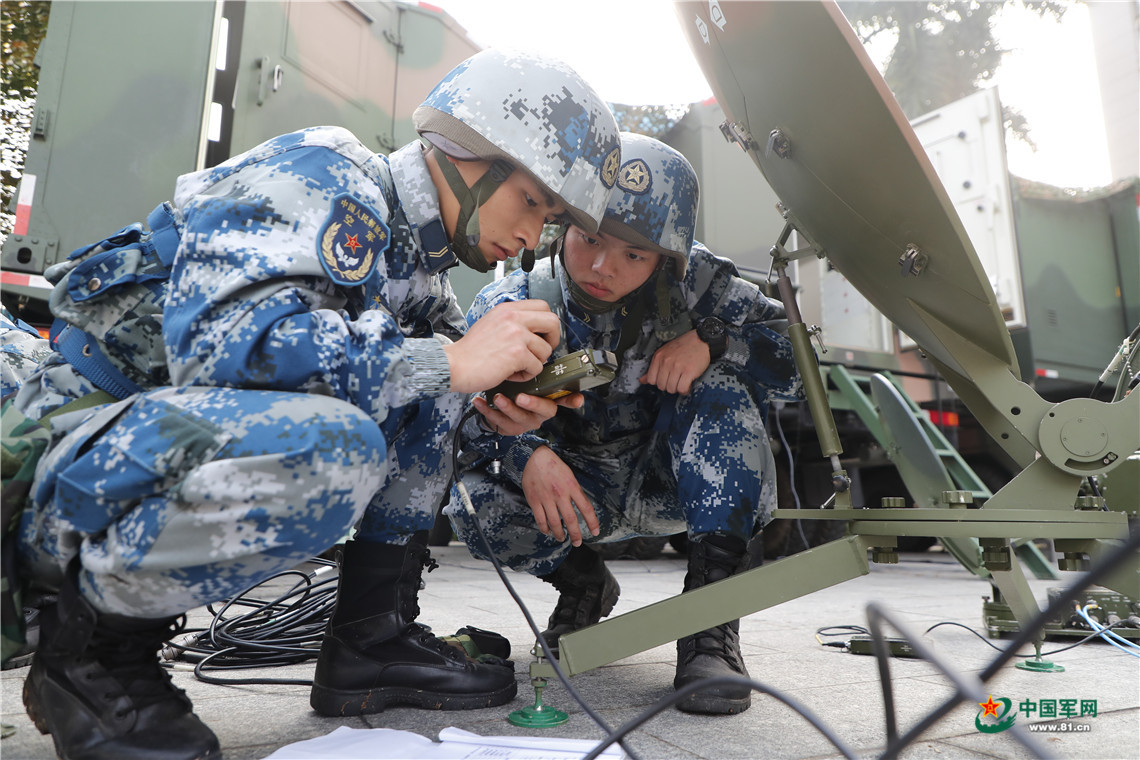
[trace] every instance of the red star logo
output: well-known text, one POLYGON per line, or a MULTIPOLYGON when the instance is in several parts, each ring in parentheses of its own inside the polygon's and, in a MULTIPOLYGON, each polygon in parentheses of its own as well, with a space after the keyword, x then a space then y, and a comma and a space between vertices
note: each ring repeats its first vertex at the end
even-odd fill
POLYGON ((996 719, 998 716, 998 708, 1002 705, 994 701, 991 694, 986 703, 978 703, 983 709, 983 718, 991 715, 996 719))
POLYGON ((345 244, 345 246, 351 249, 353 255, 355 255, 356 249, 362 246, 358 241, 358 235, 348 235, 345 244))

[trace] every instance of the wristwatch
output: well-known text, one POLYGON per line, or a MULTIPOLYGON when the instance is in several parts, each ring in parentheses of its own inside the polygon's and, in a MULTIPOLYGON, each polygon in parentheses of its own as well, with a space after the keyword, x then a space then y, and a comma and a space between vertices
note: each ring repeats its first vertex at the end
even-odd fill
POLYGON ((700 319, 696 324, 697 336, 709 346, 710 354, 710 359, 714 361, 722 356, 727 348, 727 332, 725 323, 718 318, 710 316, 700 319))

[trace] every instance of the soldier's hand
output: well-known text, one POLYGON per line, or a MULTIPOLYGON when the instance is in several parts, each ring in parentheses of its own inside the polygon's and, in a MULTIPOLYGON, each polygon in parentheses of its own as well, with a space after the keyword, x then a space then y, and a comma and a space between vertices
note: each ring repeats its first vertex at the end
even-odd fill
POLYGON ((599 535, 599 525, 594 509, 588 498, 581 489, 571 469, 549 447, 543 446, 535 450, 524 469, 522 483, 524 494, 535 518, 537 528, 545 535, 550 535, 562 542, 568 534, 573 545, 578 547, 583 542, 578 518, 580 514, 592 535, 599 535))
POLYGON ((452 392, 475 393, 494 387, 505 380, 526 381, 538 375, 560 339, 560 321, 544 301, 533 299, 497 305, 474 323, 462 338, 443 347, 449 361, 452 392))
POLYGON ((655 352, 647 372, 640 379, 641 383, 654 385, 666 393, 688 394, 694 382, 701 376, 711 363, 711 355, 708 345, 698 337, 695 329, 690 331, 663 345, 655 352))
POLYGON ((559 407, 580 408, 585 400, 581 393, 575 393, 553 400, 542 397, 519 393, 513 401, 501 393, 496 395, 490 402, 482 396, 475 396, 472 403, 484 418, 484 427, 504 436, 516 436, 538 428, 547 420, 555 416, 559 407))

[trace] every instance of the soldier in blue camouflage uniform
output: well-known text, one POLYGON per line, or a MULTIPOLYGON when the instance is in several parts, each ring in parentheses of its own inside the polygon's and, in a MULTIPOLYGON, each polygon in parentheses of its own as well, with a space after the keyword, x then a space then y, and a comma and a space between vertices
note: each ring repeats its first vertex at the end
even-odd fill
MULTIPOLYGON (((99 388, 122 400, 53 419, 54 443, 40 463, 19 538, 25 578, 61 587, 58 603, 43 611, 41 642, 24 689, 28 712, 66 758, 217 757, 218 742, 153 657, 182 611, 228 596, 327 549, 357 526, 342 555, 337 603, 319 656, 310 703, 322 715, 359 715, 401 703, 440 710, 505 704, 517 691, 512 668, 469 660, 415 621, 421 572, 430 563, 425 536, 449 482, 443 444, 469 394, 538 373, 557 340, 558 318, 539 300, 508 305, 468 329, 445 271, 459 261, 480 270, 537 244, 544 223, 563 218, 596 230, 619 164, 617 126, 605 103, 569 67, 539 57, 484 51, 462 63, 437 85, 413 117, 422 138, 387 157, 376 155, 343 129, 322 126, 275 138, 216 167, 180 178, 173 201, 154 210, 145 229, 134 224, 51 270, 57 350, 23 386, 16 401, 34 419, 99 388)), ((527 398, 503 410, 497 421, 516 432, 535 428, 558 409, 547 399, 527 398)))
MULTIPOLYGON (((696 174, 682 155, 652 138, 622 133, 622 165, 599 234, 574 227, 554 247, 553 276, 543 260, 532 273, 516 272, 482 290, 467 316, 473 323, 502 303, 548 297, 565 323, 560 354, 588 348, 616 352, 620 366, 612 383, 586 391, 582 408, 561 410, 537 432, 503 437, 471 422, 463 429, 465 458, 471 449, 483 454, 482 465, 460 476, 492 550, 504 564, 552 583, 561 594, 543 637, 556 653, 558 636, 594 623, 611 611, 619 595, 618 584, 590 544, 688 531, 690 552, 685 591, 745 569, 747 543, 769 518, 775 502, 775 468, 764 425, 770 398, 797 399, 802 392, 789 341, 782 336, 784 308, 738 276, 734 266, 693 241, 698 199, 696 174)), ((677 687, 716 675, 747 675, 739 650, 738 620, 678 641, 677 687)), ((749 707, 750 689, 745 685, 702 690, 679 703, 682 710, 709 713, 737 713, 749 707)), ((474 555, 486 559, 486 549, 456 487, 446 512, 474 555)))
POLYGON ((10 313, 6 307, 0 311, 0 398, 6 397, 18 390, 23 381, 35 368, 37 364, 52 351, 47 341, 34 328, 10 313))

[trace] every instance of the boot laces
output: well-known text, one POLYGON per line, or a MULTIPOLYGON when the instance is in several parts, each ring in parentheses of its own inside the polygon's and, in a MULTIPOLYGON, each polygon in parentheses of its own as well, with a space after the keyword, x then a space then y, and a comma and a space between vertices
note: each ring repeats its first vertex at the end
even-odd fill
POLYGON ((567 624, 582 627, 596 622, 600 619, 601 605, 601 595, 604 585, 604 577, 597 584, 581 585, 554 582, 555 587, 561 592, 550 620, 551 625, 567 624))
POLYGON ((684 662, 688 663, 700 655, 706 655, 718 658, 726 662, 735 670, 741 670, 738 664, 739 656, 738 633, 732 628, 730 623, 726 623, 698 633, 688 637, 685 643, 685 651, 684 662))
POLYGON ((456 662, 465 662, 467 658, 465 654, 455 647, 449 645, 433 634, 430 627, 421 623, 414 623, 408 628, 408 633, 418 639, 421 644, 456 662))
POLYGON ((405 592, 400 592, 399 611, 402 617, 409 622, 414 620, 420 615, 420 609, 418 605, 418 590, 424 587, 422 576, 425 571, 429 573, 438 568, 439 564, 431 555, 430 550, 426 547, 416 547, 411 549, 401 571, 401 575, 398 583, 405 587, 405 592))

